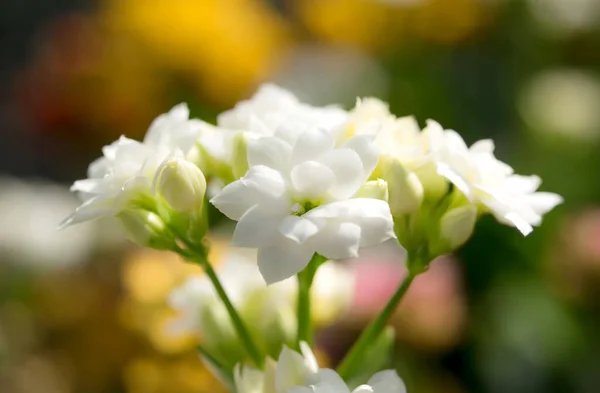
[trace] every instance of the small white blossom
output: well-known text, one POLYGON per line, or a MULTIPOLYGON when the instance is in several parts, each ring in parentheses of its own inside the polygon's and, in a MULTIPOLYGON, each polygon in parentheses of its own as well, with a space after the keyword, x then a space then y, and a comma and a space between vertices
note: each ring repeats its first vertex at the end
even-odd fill
MULTIPOLYGON (((260 371, 250 367, 235 366, 234 379, 236 391, 240 393, 351 393, 350 389, 343 380, 333 369, 319 369, 317 362, 310 348, 305 342, 300 342, 302 355, 285 347, 282 350, 277 362, 267 358, 265 371, 260 371)), ((394 370, 386 370, 372 375, 367 384, 358 386, 352 393, 405 393, 407 388, 394 370)))
POLYGON ((406 393, 406 388, 403 382, 395 370, 387 370, 379 372, 373 375, 366 384, 361 385, 351 391, 343 380, 334 370, 328 369, 320 369, 316 374, 307 376, 307 386, 295 386, 288 390, 289 393, 406 393))
POLYGON ((258 265, 266 283, 273 283, 292 276, 304 269, 315 252, 329 259, 343 259, 357 256, 359 247, 373 246, 393 237, 393 224, 388 204, 384 201, 366 198, 350 199, 366 181, 377 164, 379 154, 367 136, 353 137, 336 149, 333 136, 329 132, 314 128, 308 130, 280 129, 274 137, 264 137, 250 142, 248 146, 248 161, 251 168, 244 177, 228 185, 211 202, 230 219, 238 221, 233 238, 233 245, 258 249, 258 265))
POLYGON ((217 125, 225 129, 245 131, 256 135, 271 136, 273 132, 282 126, 292 123, 297 128, 301 125, 305 128, 316 126, 331 128, 344 122, 348 115, 346 111, 335 106, 317 107, 302 103, 290 92, 278 86, 271 84, 263 84, 249 100, 239 102, 233 109, 224 112, 218 116, 217 125))
POLYGON ((301 341, 300 346, 302 354, 297 353, 284 345, 282 349, 277 362, 268 357, 265 363, 265 370, 261 371, 251 367, 247 367, 240 364, 236 365, 234 372, 234 382, 237 393, 288 393, 293 387, 303 385, 308 380, 319 372, 318 364, 315 357, 307 343, 301 341))
POLYGON ((428 126, 439 144, 435 152, 438 173, 444 176, 456 186, 468 199, 481 205, 501 222, 515 227, 526 236, 531 232, 533 227, 541 224, 542 216, 564 200, 557 194, 546 192, 536 192, 542 180, 536 176, 523 176, 514 174, 510 166, 497 159, 494 155, 494 143, 490 140, 481 140, 468 147, 460 135, 453 130, 443 130, 439 124, 433 121, 429 121, 428 126))
POLYGON ((151 124, 143 142, 136 141, 122 136, 116 141, 102 149, 103 156, 90 164, 87 179, 75 181, 70 190, 78 192, 84 203, 60 225, 63 227, 107 215, 114 215, 128 208, 129 202, 140 195, 151 194, 152 186, 157 170, 164 159, 173 153, 187 154, 200 132, 202 122, 189 119, 189 111, 186 104, 179 104, 167 113, 159 116, 151 124))
MULTIPOLYGON (((364 133, 375 136, 375 144, 381 151, 381 167, 375 172, 387 179, 390 192, 391 204, 408 199, 410 190, 420 188, 415 180, 420 182, 425 196, 442 197, 447 189, 447 181, 451 182, 472 202, 494 215, 500 222, 516 227, 525 235, 531 232, 533 227, 540 224, 543 215, 562 202, 562 198, 556 194, 536 191, 540 184, 540 179, 536 176, 523 176, 515 175, 511 167, 494 157, 494 143, 490 140, 481 140, 468 147, 460 135, 452 130, 444 130, 440 124, 430 119, 422 132, 417 122, 413 117, 396 118, 390 114, 385 104, 376 99, 370 98, 358 102, 351 116, 359 127, 351 130, 351 134, 364 133), (407 187, 407 183, 396 184, 400 179, 388 170, 395 164, 400 164, 408 171, 406 176, 412 176, 412 185, 417 187, 407 187)), ((415 210, 402 208, 402 212, 415 210)))

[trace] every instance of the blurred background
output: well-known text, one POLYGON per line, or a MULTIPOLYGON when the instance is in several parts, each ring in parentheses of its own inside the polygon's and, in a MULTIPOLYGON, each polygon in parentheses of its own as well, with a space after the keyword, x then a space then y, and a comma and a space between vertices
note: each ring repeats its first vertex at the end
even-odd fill
MULTIPOLYGON (((396 115, 415 114, 421 123, 431 117, 460 132, 469 143, 482 138, 495 138, 498 157, 510 163, 519 173, 541 175, 544 189, 562 194, 567 202, 545 217, 544 225, 526 239, 514 230, 484 218, 471 241, 455 255, 435 262, 430 271, 419 278, 393 319, 397 339, 394 363, 412 393, 476 393, 599 392, 600 388, 600 185, 600 0, 1 0, 0 11, 0 392, 13 393, 176 393, 223 391, 195 355, 193 337, 166 338, 161 325, 171 314, 164 301, 171 289, 196 270, 168 254, 138 249, 127 243, 111 221, 95 222, 56 232, 54 227, 79 204, 67 185, 84 176, 89 162, 101 154, 99 149, 122 134, 141 139, 153 117, 186 100, 194 116, 213 122, 217 113, 250 96, 260 82, 275 81, 312 104, 338 103, 351 108, 357 96, 373 95, 387 101, 396 115)), ((352 310, 318 334, 324 362, 333 366, 402 278, 401 264, 385 264, 387 256, 368 257, 383 263, 359 264, 352 310)), ((213 258, 218 261, 223 251, 216 248, 213 258)))

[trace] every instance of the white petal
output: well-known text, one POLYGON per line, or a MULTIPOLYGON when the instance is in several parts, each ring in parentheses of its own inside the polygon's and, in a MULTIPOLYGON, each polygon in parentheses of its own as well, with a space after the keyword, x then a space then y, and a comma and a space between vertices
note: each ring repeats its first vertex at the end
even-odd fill
POLYGON ((454 130, 445 130, 444 133, 446 148, 454 152, 460 153, 467 152, 468 148, 462 137, 454 130))
POLYGON ((514 226, 525 236, 529 235, 533 231, 533 227, 530 223, 517 213, 512 212, 503 216, 503 219, 514 226))
POLYGON ((88 167, 87 174, 89 179, 96 178, 101 178, 105 176, 109 172, 111 164, 111 160, 106 157, 100 157, 92 162, 88 167))
POLYGON ((432 154, 436 155, 446 147, 445 136, 443 127, 437 122, 430 119, 426 121, 426 126, 423 130, 421 134, 423 141, 428 148, 428 149, 432 154))
POLYGON ((235 228, 232 241, 232 246, 241 247, 249 247, 253 248, 266 247, 276 244, 279 238, 278 228, 280 224, 282 217, 273 214, 272 210, 263 208, 258 205, 255 205, 247 211, 240 219, 235 228))
POLYGON ((302 386, 293 386, 287 390, 287 393, 314 393, 314 391, 312 387, 302 386))
POLYGON ((287 216, 280 222, 279 229, 280 233, 289 239, 301 244, 320 230, 317 225, 311 221, 305 218, 297 216, 287 216))
POLYGON ((388 204, 384 201, 378 199, 366 198, 357 198, 344 201, 336 202, 322 205, 316 208, 311 210, 302 217, 313 219, 325 218, 326 219, 338 219, 343 221, 360 222, 361 219, 367 217, 379 217, 391 219, 391 215, 388 204))
POLYGON ((490 139, 483 139, 485 140, 480 140, 476 142, 471 146, 469 150, 474 153, 487 153, 492 154, 494 151, 495 147, 494 142, 490 139))
POLYGON ((529 176, 515 175, 507 177, 504 186, 507 190, 513 194, 519 194, 532 193, 536 191, 539 187, 541 183, 541 179, 535 175, 529 176))
POLYGON ((209 201, 230 219, 239 220, 246 211, 255 205, 266 205, 277 211, 286 209, 284 196, 285 188, 285 184, 280 172, 265 166, 259 165, 250 168, 246 175, 238 181, 233 182, 228 185, 218 194, 209 201))
POLYGON ((316 374, 309 376, 308 381, 313 387, 314 393, 349 393, 350 391, 346 384, 343 380, 334 370, 328 369, 320 369, 316 374))
POLYGON ((348 148, 355 151, 359 156, 363 165, 364 175, 363 179, 366 181, 377 165, 379 158, 380 151, 373 142, 373 138, 365 135, 351 137, 342 147, 344 148, 348 148))
POLYGON ((76 180, 70 188, 70 191, 75 191, 87 193, 93 193, 98 190, 98 189, 101 184, 101 180, 97 179, 89 178, 91 179, 76 180))
POLYGON ((168 113, 168 116, 174 120, 184 121, 189 119, 189 109, 187 103, 183 102, 174 106, 168 113))
POLYGON ((406 393, 406 387, 404 383, 395 370, 385 370, 375 374, 369 379, 368 383, 372 388, 374 393, 406 393))
POLYGON ((364 182, 364 169, 359 155, 352 149, 334 149, 318 160, 329 167, 335 175, 335 181, 329 191, 329 195, 335 200, 341 200, 348 199, 357 192, 360 187, 364 182))
POLYGON ((357 257, 360 244, 361 234, 361 227, 355 224, 348 222, 331 222, 324 226, 319 233, 311 238, 310 245, 318 253, 329 259, 338 260, 357 257))
POLYGON ((446 178, 464 194, 470 201, 474 201, 474 194, 471 186, 458 172, 454 170, 448 165, 444 163, 437 163, 436 166, 438 174, 446 178))
POLYGON ((264 372, 263 389, 261 393, 277 393, 276 388, 276 374, 277 364, 272 358, 268 357, 266 358, 264 372))
POLYGON ((285 279, 291 277, 304 269, 308 264, 314 252, 315 251, 282 236, 279 244, 271 247, 259 248, 257 258, 260 271, 267 284, 271 284, 285 279))
POLYGON ((526 195, 525 199, 528 205, 538 214, 544 214, 548 212, 558 205, 564 202, 564 199, 559 195, 554 193, 544 192, 537 192, 527 196, 526 195))
POLYGON ((292 184, 298 196, 311 199, 319 199, 331 188, 335 180, 336 180, 334 172, 327 166, 316 161, 306 161, 294 167, 291 172, 291 178, 292 184))
POLYGON ((277 392, 287 392, 288 389, 294 386, 300 385, 304 385, 305 381, 304 382, 305 377, 309 372, 305 364, 304 358, 298 353, 290 349, 284 345, 278 359, 275 378, 275 384, 277 392))
POLYGON ((289 144, 278 138, 272 137, 265 137, 248 141, 248 151, 248 164, 250 167, 260 165, 264 165, 279 170, 283 170, 287 169, 292 148, 289 144))
POLYGON ((292 166, 305 161, 313 160, 329 151, 333 150, 335 142, 333 137, 326 131, 316 128, 311 128, 302 133, 298 138, 293 146, 292 159, 292 166))
POLYGON ((72 225, 91 220, 105 216, 113 215, 116 213, 114 207, 114 201, 111 197, 99 196, 88 200, 77 208, 75 212, 60 223, 57 229, 60 230, 72 225))
POLYGON ((359 198, 322 205, 306 213, 303 217, 307 218, 318 224, 323 225, 320 221, 325 221, 330 228, 327 230, 338 230, 334 227, 330 227, 334 223, 347 222, 355 224, 361 228, 360 240, 359 245, 362 247, 375 246, 391 238, 395 237, 393 229, 393 221, 389 206, 387 203, 381 200, 366 198, 359 198))
POLYGON ((310 347, 307 342, 301 340, 300 345, 300 349, 305 361, 305 364, 309 371, 316 373, 319 369, 318 363, 316 358, 310 347))
POLYGON ((234 381, 237 393, 258 393, 262 392, 263 382, 263 376, 262 372, 256 369, 238 364, 234 367, 234 381))

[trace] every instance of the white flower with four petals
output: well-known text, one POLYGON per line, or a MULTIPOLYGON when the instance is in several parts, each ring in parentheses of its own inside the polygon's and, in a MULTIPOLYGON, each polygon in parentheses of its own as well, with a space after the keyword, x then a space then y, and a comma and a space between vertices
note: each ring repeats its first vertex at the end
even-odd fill
POLYGON ((314 253, 318 253, 329 259, 344 259, 358 256, 358 248, 377 245, 394 236, 392 217, 387 202, 366 198, 351 199, 366 181, 377 164, 378 152, 368 136, 357 136, 349 139, 341 146, 336 148, 334 138, 329 132, 316 128, 295 133, 287 129, 279 130, 274 137, 265 137, 249 142, 248 149, 249 172, 242 178, 228 185, 211 202, 228 217, 238 222, 233 237, 233 244, 237 246, 257 248, 259 267, 267 283, 273 283, 292 276, 302 270, 309 262, 314 253))

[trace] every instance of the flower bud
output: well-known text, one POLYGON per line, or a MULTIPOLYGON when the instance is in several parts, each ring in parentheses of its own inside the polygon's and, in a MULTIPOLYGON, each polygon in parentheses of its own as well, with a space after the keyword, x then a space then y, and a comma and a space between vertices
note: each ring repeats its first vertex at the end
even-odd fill
POLYGON ((164 163, 160 169, 156 185, 156 190, 158 193, 172 209, 178 212, 189 213, 200 210, 203 204, 206 191, 206 180, 201 170, 194 164, 182 158, 173 158, 164 163))
POLYGON ((414 173, 420 181, 426 199, 436 201, 440 200, 448 191, 448 181, 442 176, 438 174, 436 166, 433 162, 429 162, 419 167, 414 169, 414 173))
POLYGON ((389 203, 391 212, 393 216, 399 216, 416 212, 419 208, 423 199, 423 187, 418 177, 413 173, 406 170, 400 162, 394 159, 389 159, 384 163, 383 170, 383 177, 387 182, 389 193, 389 203))
POLYGON ((239 179, 245 175, 249 168, 247 157, 247 136, 241 132, 236 134, 233 138, 232 145, 232 169, 233 175, 235 179, 239 179))
POLYGON ((464 244, 472 235, 477 218, 477 208, 474 204, 469 204, 449 210, 442 216, 440 224, 440 238, 441 242, 445 243, 446 252, 455 250, 464 244))
POLYGON ((388 195, 389 197, 387 182, 381 179, 376 180, 368 181, 356 192, 353 198, 370 198, 388 201, 388 195))
POLYGON ((161 218, 154 213, 139 209, 131 210, 120 212, 116 217, 122 225, 125 231, 126 236, 132 243, 157 249, 171 249, 174 243, 174 238, 171 233, 167 230, 161 218))

